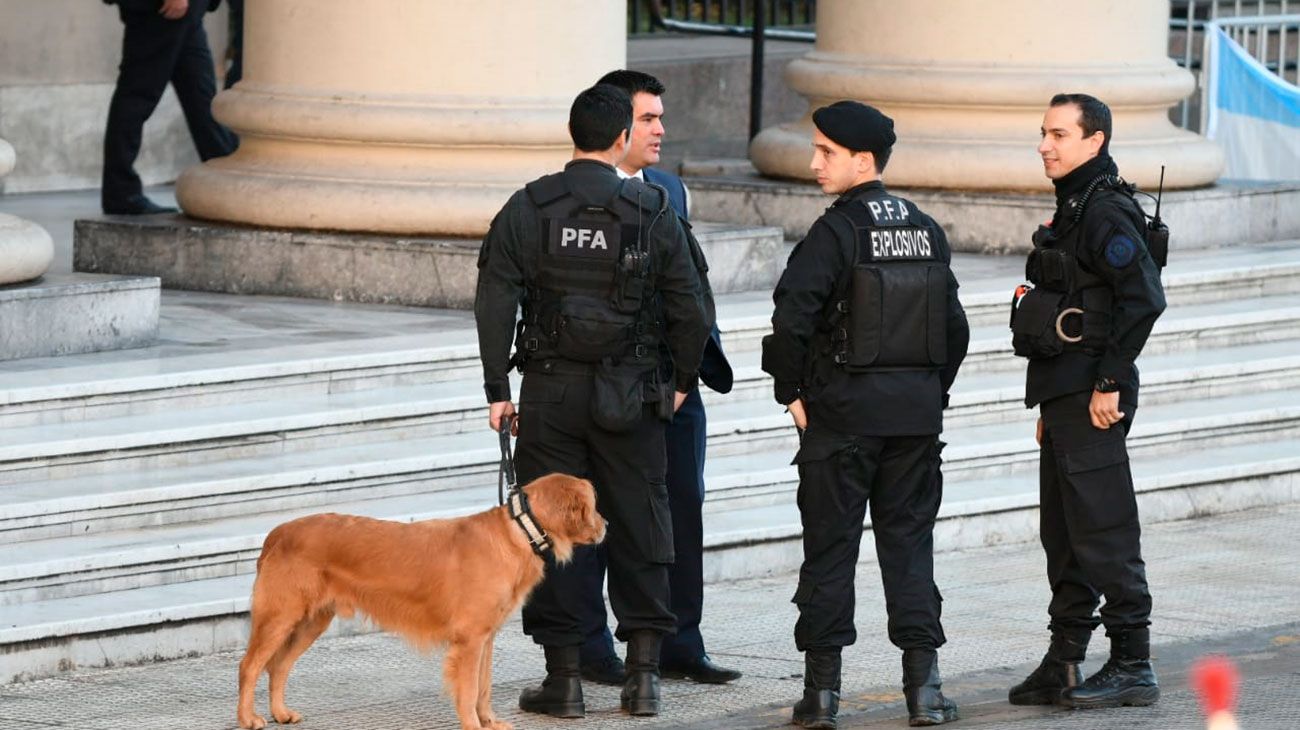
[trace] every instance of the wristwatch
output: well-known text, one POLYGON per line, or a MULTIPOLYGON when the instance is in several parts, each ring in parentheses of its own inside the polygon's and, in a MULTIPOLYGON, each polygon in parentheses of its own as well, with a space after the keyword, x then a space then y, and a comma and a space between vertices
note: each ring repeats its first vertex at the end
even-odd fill
POLYGON ((1120 384, 1111 378, 1099 377, 1094 384, 1094 391, 1102 393, 1110 393, 1117 392, 1120 388, 1120 384))

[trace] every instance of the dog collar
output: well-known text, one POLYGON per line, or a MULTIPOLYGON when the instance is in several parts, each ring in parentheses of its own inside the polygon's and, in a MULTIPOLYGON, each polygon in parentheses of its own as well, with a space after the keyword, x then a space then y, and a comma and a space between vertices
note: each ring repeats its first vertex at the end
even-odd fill
POLYGON ((510 493, 507 499, 507 504, 510 517, 518 524, 525 534, 534 553, 540 557, 544 556, 553 549, 553 541, 537 523, 530 509, 527 498, 522 490, 516 489, 510 493))

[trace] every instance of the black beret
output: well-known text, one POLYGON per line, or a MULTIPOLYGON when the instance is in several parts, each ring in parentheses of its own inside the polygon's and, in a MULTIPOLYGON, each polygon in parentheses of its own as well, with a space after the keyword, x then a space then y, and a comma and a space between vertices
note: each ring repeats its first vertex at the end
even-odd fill
POLYGON ((833 141, 855 152, 868 151, 874 153, 880 153, 890 149, 897 139, 893 129, 893 120, 875 108, 857 101, 845 100, 818 109, 812 114, 813 123, 824 135, 833 141))

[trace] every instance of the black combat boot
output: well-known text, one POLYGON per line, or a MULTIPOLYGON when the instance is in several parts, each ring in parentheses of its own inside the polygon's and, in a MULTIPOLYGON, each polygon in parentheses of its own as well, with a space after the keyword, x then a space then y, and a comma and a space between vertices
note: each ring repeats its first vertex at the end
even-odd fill
POLYGON ((1060 704, 1062 691, 1082 684, 1080 665, 1085 657, 1087 645, 1091 635, 1091 631, 1053 631, 1049 648, 1038 667, 1022 682, 1012 687, 1009 693, 1009 702, 1014 705, 1045 705, 1060 704))
POLYGON ((579 673, 579 647, 575 645, 562 647, 548 646, 544 647, 546 662, 547 676, 539 687, 522 689, 518 706, 524 711, 564 718, 580 718, 585 716, 585 706, 579 673))
POLYGON ((805 686, 803 696, 794 706, 792 723, 807 728, 833 729, 837 727, 838 702, 841 685, 841 654, 839 649, 805 651, 805 686))
POLYGON ((659 663, 662 635, 653 630, 639 630, 632 633, 629 638, 627 651, 626 668, 627 677, 621 695, 621 709, 635 716, 653 716, 659 713, 661 705, 659 663))
POLYGON ((957 705, 942 694, 937 658, 937 651, 933 649, 908 649, 903 651, 903 688, 909 715, 909 726, 932 726, 958 720, 957 705))
POLYGON ((1109 708, 1124 706, 1146 706, 1157 702, 1160 694, 1156 676, 1149 658, 1149 629, 1143 628, 1108 631, 1111 641, 1111 656, 1101 669, 1080 685, 1062 693, 1062 704, 1078 709, 1109 708))

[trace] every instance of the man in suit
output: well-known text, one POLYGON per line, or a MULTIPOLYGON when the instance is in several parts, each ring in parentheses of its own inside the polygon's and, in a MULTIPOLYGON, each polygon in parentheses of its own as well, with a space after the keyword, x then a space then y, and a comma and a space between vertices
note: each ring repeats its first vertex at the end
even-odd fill
MULTIPOLYGON (((667 479, 676 559, 669 572, 672 609, 677 618, 677 635, 663 638, 660 659, 662 676, 721 684, 741 677, 741 672, 714 664, 706 652, 699 627, 703 601, 702 551, 703 547, 702 509, 704 498, 703 474, 706 444, 706 416, 699 389, 693 389, 667 429, 667 479)), ((662 121, 664 85, 657 78, 637 71, 617 70, 603 76, 598 83, 614 85, 626 91, 633 100, 633 126, 630 152, 618 169, 619 175, 638 178, 667 190, 671 205, 684 220, 689 217, 689 193, 680 177, 651 167, 659 162, 664 128, 662 121)), ((592 681, 622 685, 625 667, 614 651, 602 594, 605 566, 603 548, 588 548, 574 557, 586 579, 587 612, 582 621, 590 627, 581 652, 582 676, 592 681)), ((721 347, 720 332, 714 327, 700 367, 700 379, 717 393, 730 392, 734 375, 721 347)))
POLYGON ((210 107, 216 91, 214 62, 203 25, 203 14, 215 9, 221 0, 103 0, 117 5, 124 28, 122 59, 106 125, 101 200, 105 214, 144 214, 176 211, 154 203, 144 196, 142 182, 133 167, 142 143, 143 126, 156 107, 169 82, 174 87, 199 156, 204 160, 231 154, 238 146, 237 137, 213 118, 210 107))

